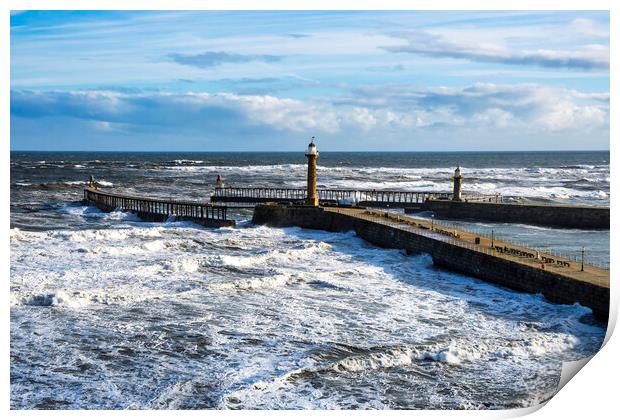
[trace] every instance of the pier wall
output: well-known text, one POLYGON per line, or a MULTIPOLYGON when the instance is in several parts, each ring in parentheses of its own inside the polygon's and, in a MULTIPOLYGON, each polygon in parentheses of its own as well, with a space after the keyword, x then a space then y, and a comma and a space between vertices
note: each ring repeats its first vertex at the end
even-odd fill
POLYGON ((447 200, 427 200, 423 206, 424 210, 433 212, 439 218, 479 220, 512 223, 521 223, 557 227, 587 229, 610 229, 610 211, 609 207, 551 205, 535 204, 519 204, 476 202, 462 202, 447 200))
POLYGON ((326 211, 320 208, 293 206, 262 205, 255 208, 253 222, 278 227, 296 226, 304 228, 332 231, 355 231, 358 236, 375 245, 386 248, 404 249, 408 254, 425 253, 431 254, 434 264, 442 267, 518 291, 530 293, 541 293, 550 301, 555 303, 570 304, 577 302, 592 309, 595 316, 606 321, 609 313, 609 289, 563 276, 559 274, 535 268, 497 256, 487 254, 404 230, 344 214, 326 211))

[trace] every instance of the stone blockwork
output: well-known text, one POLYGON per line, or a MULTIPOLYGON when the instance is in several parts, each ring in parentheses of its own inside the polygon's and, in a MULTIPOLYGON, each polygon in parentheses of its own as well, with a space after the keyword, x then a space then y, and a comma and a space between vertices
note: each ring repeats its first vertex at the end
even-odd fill
POLYGON ((299 206, 261 205, 255 208, 253 222, 277 227, 298 226, 303 228, 333 231, 355 231, 357 235, 371 243, 386 248, 404 249, 409 253, 427 253, 432 256, 434 264, 518 291, 533 293, 541 293, 550 301, 555 303, 572 304, 577 302, 592 309, 596 317, 607 321, 609 310, 609 288, 577 280, 555 273, 529 266, 497 256, 487 254, 408 231, 363 219, 318 208, 299 206))
POLYGON ((610 229, 610 211, 608 207, 547 205, 535 204, 518 204, 475 202, 461 202, 446 200, 427 200, 424 205, 424 210, 433 212, 439 218, 479 220, 513 223, 521 223, 548 226, 587 229, 610 229))

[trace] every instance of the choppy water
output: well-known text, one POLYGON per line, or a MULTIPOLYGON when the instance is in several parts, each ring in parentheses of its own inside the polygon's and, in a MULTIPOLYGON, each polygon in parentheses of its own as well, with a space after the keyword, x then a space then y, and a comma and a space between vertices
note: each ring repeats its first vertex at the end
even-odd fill
MULTIPOLYGON (((587 307, 549 304, 541 296, 521 294, 433 267, 429 256, 406 256, 401 251, 379 249, 350 234, 251 226, 248 212, 235 215, 241 221, 237 229, 208 229, 185 222, 147 223, 124 213, 106 213, 79 205, 82 181, 92 174, 112 188, 195 198, 208 197, 217 173, 236 184, 303 186, 304 178, 303 154, 287 154, 11 154, 11 408, 503 408, 528 406, 551 397, 558 383, 561 362, 586 357, 597 351, 604 337, 605 327, 593 320, 587 307)), ((554 199, 603 204, 609 201, 609 155, 605 153, 567 154, 563 157, 520 154, 326 154, 321 154, 320 182, 329 187, 412 188, 448 188, 454 160, 465 168, 466 184, 474 190, 528 191, 530 199, 543 199, 543 186, 558 194, 554 199)), ((542 229, 532 236, 532 227, 470 224, 479 229, 505 229, 507 235, 522 232, 522 239, 569 247, 565 242, 577 236, 595 244, 600 261, 609 260, 609 232, 542 229)))

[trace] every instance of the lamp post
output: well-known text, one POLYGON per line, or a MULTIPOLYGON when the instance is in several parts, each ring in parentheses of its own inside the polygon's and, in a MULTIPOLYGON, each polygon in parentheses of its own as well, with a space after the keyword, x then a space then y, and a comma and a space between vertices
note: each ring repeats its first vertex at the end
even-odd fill
POLYGON ((584 258, 585 248, 586 247, 582 246, 581 255, 581 271, 584 271, 584 258))
POLYGON ((316 190, 316 162, 319 155, 319 151, 314 143, 314 135, 311 142, 308 146, 307 151, 305 155, 308 159, 307 187, 307 195, 306 204, 312 206, 318 206, 319 202, 318 196, 316 190))

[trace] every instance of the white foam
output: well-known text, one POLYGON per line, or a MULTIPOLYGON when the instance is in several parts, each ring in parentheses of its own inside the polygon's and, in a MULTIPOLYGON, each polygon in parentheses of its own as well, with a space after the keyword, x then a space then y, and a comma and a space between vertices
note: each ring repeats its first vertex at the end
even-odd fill
POLYGON ((29 293, 11 293, 11 306, 30 306, 53 307, 76 309, 86 308, 91 305, 97 305, 126 304, 139 302, 161 296, 160 295, 151 293, 140 293, 124 287, 115 289, 96 289, 77 291, 73 291, 62 289, 45 292, 29 293))
POLYGON ((15 241, 15 242, 28 240, 28 235, 23 233, 19 228, 11 228, 10 231, 10 240, 11 242, 15 241))
POLYGON ((11 304, 14 305, 37 306, 48 307, 46 306, 75 308, 81 308, 87 305, 89 300, 87 296, 80 292, 72 293, 62 290, 45 293, 33 294, 28 294, 20 296, 11 295, 11 304))
POLYGON ((253 267, 260 266, 268 262, 272 264, 277 264, 277 260, 290 262, 303 260, 306 261, 309 257, 329 251, 332 247, 328 244, 323 242, 317 243, 305 243, 300 247, 295 249, 275 250, 276 251, 263 252, 257 255, 247 256, 221 255, 215 258, 212 263, 238 267, 253 267))
POLYGON ((195 272, 199 269, 200 265, 196 259, 192 258, 184 258, 179 260, 169 260, 161 263, 163 269, 168 270, 175 272, 184 272, 191 273, 195 272))
POLYGON ((377 369, 382 369, 403 366, 412 364, 415 359, 414 353, 408 349, 397 349, 399 348, 381 352, 376 352, 361 356, 351 356, 334 363, 330 368, 337 372, 359 372, 377 369))
POLYGON ((147 238, 160 237, 162 233, 162 228, 131 228, 127 228, 83 230, 75 231, 56 231, 50 232, 51 236, 78 243, 87 242, 114 241, 123 241, 129 238, 147 238))
POLYGON ((210 285, 209 288, 212 290, 223 291, 252 290, 284 286, 298 281, 300 280, 284 274, 281 274, 270 277, 265 277, 245 279, 241 279, 228 282, 216 283, 210 285))
MULTIPOLYGON (((579 319, 591 311, 578 305, 553 305, 540 296, 520 294, 433 267, 429 255, 407 256, 399 250, 379 249, 352 234, 251 226, 235 229, 206 229, 183 223, 151 224, 106 220, 114 228, 73 231, 26 232, 11 228, 11 267, 12 353, 45 366, 75 366, 74 357, 89 358, 107 381, 92 381, 89 373, 66 372, 50 378, 54 385, 33 388, 24 381, 12 388, 11 399, 17 407, 30 407, 43 398, 66 398, 70 408, 119 408, 113 404, 145 408, 182 408, 207 401, 233 408, 389 408, 394 400, 406 406, 413 378, 429 382, 422 392, 430 406, 468 407, 476 404, 468 387, 458 388, 459 397, 447 395, 435 401, 432 389, 447 386, 446 375, 454 387, 481 379, 471 372, 484 372, 495 379, 495 386, 507 396, 520 386, 518 395, 547 393, 558 361, 590 355, 600 343, 604 334, 602 327, 582 324, 579 319), (71 334, 85 335, 105 348, 49 345, 71 334), (130 357, 110 352, 114 357, 103 362, 96 357, 117 347, 136 349, 130 357), (128 378, 121 361, 138 366, 128 378), (37 395, 16 392, 31 387, 37 395), (357 394, 366 396, 367 402, 356 402, 357 394), (80 395, 95 395, 97 400, 84 400, 80 395), (313 384, 336 384, 321 390, 313 384), (541 381, 525 381, 535 373, 541 381)), ((35 367, 17 362, 11 367, 18 377, 29 378, 39 374, 35 367)))
POLYGON ((184 164, 201 164, 205 162, 202 160, 192 160, 178 159, 173 161, 174 162, 181 165, 184 164))

